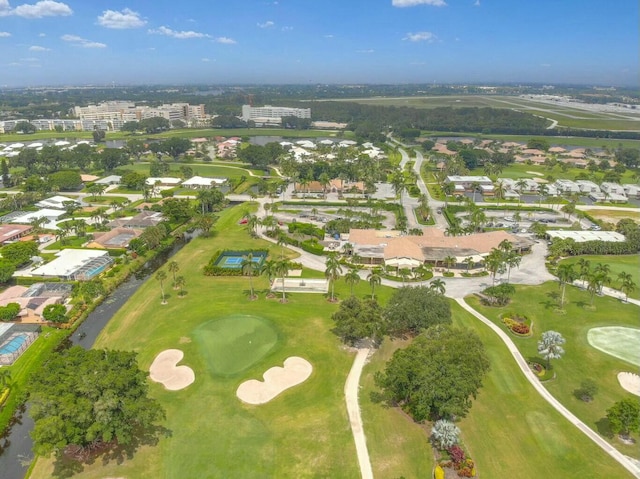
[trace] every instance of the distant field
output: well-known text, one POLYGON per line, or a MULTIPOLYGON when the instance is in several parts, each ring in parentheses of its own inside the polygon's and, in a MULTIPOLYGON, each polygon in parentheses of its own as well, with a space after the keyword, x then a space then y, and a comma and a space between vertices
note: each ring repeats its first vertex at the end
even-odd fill
POLYGON ((588 129, 619 130, 640 130, 640 111, 633 110, 623 113, 599 112, 586 110, 571 106, 550 104, 516 97, 464 95, 464 96, 407 97, 400 97, 384 98, 380 97, 363 99, 343 100, 372 105, 421 108, 455 107, 453 108, 478 107, 507 108, 549 118, 558 121, 559 126, 588 129))

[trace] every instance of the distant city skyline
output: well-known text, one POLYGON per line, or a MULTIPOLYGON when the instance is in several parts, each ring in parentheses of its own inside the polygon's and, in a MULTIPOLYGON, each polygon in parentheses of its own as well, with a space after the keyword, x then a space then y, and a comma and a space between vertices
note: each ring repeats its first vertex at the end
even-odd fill
POLYGON ((22 87, 49 85, 215 84, 416 83, 530 83, 639 86, 638 23, 638 0, 597 1, 505 0, 326 0, 319 2, 297 0, 224 2, 217 0, 149 1, 134 0, 101 2, 40 0, 0 0, 0 87, 22 87))

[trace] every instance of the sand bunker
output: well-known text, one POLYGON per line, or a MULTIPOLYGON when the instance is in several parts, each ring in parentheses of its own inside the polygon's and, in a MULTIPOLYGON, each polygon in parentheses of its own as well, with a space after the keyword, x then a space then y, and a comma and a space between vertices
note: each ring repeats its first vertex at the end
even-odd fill
POLYGON ((244 402, 250 404, 255 405, 267 403, 284 391, 301 383, 307 380, 313 371, 312 365, 304 359, 299 357, 289 357, 284 362, 284 367, 272 367, 263 374, 264 381, 259 381, 254 379, 243 382, 238 388, 236 394, 239 399, 244 402))
POLYGON ((194 371, 189 366, 177 366, 177 363, 181 361, 184 355, 182 351, 177 349, 168 349, 158 354, 154 360, 150 367, 150 378, 155 382, 163 384, 166 389, 174 391, 183 389, 193 383, 195 379, 194 371))
POLYGON ((617 376, 619 382, 622 388, 631 393, 637 396, 640 396, 640 376, 637 374, 629 372, 620 372, 617 376))

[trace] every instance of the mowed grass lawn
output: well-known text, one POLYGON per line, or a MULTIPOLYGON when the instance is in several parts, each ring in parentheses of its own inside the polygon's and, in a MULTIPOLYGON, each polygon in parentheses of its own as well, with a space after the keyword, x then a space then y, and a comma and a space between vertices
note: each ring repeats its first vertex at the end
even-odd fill
MULTIPOLYGON (((467 417, 459 423, 465 447, 476 462, 480 477, 494 478, 503 477, 522 479, 536 479, 542 477, 578 477, 582 478, 629 477, 623 469, 543 400, 524 377, 504 344, 492 331, 452 301, 453 325, 471 329, 478 334, 488 353, 492 367, 485 379, 484 384, 467 417)), ((372 357, 362 373, 360 401, 369 451, 375 478, 428 478, 435 462, 428 440, 428 428, 415 423, 397 408, 387 408, 371 400, 371 393, 377 391, 374 382, 374 373, 383 369, 386 362, 398 348, 405 347, 410 342, 405 340, 390 341, 386 338, 381 347, 372 357)))
POLYGON ((629 297, 639 299, 640 297, 640 257, 637 255, 586 255, 568 258, 561 261, 561 263, 574 264, 574 270, 579 272, 578 261, 582 258, 589 261, 592 269, 596 267, 599 263, 606 264, 610 266, 612 282, 609 286, 619 289, 621 283, 617 276, 622 272, 630 273, 636 285, 636 289, 628 295, 629 297))
MULTIPOLYGON (((353 357, 330 331, 332 313, 338 308, 322 295, 291 295, 287 304, 282 304, 276 299, 265 299, 266 279, 260 278, 255 281, 260 297, 256 302, 247 300, 248 279, 240 277, 204 277, 200 271, 216 249, 272 247, 276 256, 282 249, 260 240, 253 240, 236 224, 248 207, 244 205, 224 212, 217 225, 219 233, 216 238, 192 240, 174 258, 187 282, 187 297, 179 299, 167 280, 168 304, 161 307, 159 283, 151 277, 110 321, 95 346, 138 351, 140 366, 146 370, 159 352, 169 348, 180 348, 185 354, 182 363, 194 369, 196 382, 184 390, 175 392, 166 391, 161 385, 150 383, 150 392, 166 408, 167 418, 164 424, 171 436, 161 438, 156 446, 143 446, 120 464, 113 460, 103 464, 101 457, 76 476, 87 478, 122 477, 133 478, 241 478, 358 477, 359 473, 354 445, 344 402, 343 388, 353 357), (261 360, 235 376, 220 376, 213 373, 198 343, 199 328, 217 318, 226 318, 236 314, 255 316, 269 322, 278 334, 277 343, 261 360), (281 365, 286 358, 294 355, 307 359, 315 367, 312 376, 304 383, 286 391, 268 404, 257 406, 244 405, 234 396, 239 383, 252 378, 260 379, 268 368, 281 365)), ((33 478, 54 477, 52 461, 40 459, 34 470, 33 478)), ((342 280, 336 289, 340 296, 348 295, 348 288, 342 280)), ((357 287, 358 294, 366 294, 369 286, 363 282, 357 287)))
POLYGON ((546 477, 578 478, 631 477, 626 471, 546 402, 539 395, 524 377, 507 348, 496 334, 457 304, 452 303, 454 324, 474 330, 482 340, 491 361, 491 370, 485 379, 484 384, 468 415, 459 425, 465 445, 478 465, 478 472, 481 477, 497 478, 501 477, 531 479, 546 477))
MULTIPOLYGON (((595 311, 588 310, 589 293, 571 285, 566 290, 566 314, 556 314, 557 301, 551 296, 559 292, 558 283, 551 282, 538 286, 517 286, 512 303, 503 308, 492 308, 481 305, 476 297, 467 298, 469 304, 506 331, 499 317, 500 313, 510 311, 527 315, 533 322, 533 337, 513 339, 525 358, 537 357, 537 343, 543 331, 552 330, 560 332, 567 341, 564 345, 565 355, 552 363, 556 375, 555 379, 544 383, 548 390, 566 407, 594 430, 606 438, 622 453, 636 458, 640 458, 640 451, 636 445, 626 445, 611 433, 605 413, 615 402, 632 395, 621 388, 617 379, 617 373, 624 371, 638 372, 636 366, 591 347, 588 342, 587 333, 592 327, 619 326, 637 328, 640 309, 635 305, 623 303, 610 297, 595 297, 595 311), (599 389, 592 402, 586 403, 577 398, 574 393, 585 379, 593 379, 597 384, 599 389)), ((524 402, 522 407, 525 413, 528 407, 524 402)))

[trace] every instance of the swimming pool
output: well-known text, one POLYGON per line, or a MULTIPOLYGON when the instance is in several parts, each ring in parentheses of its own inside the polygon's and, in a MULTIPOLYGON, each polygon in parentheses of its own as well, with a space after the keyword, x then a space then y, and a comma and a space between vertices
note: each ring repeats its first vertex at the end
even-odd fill
POLYGON ((0 348, 0 355, 9 354, 14 353, 19 350, 26 341, 28 337, 28 333, 17 333, 9 338, 0 348))

